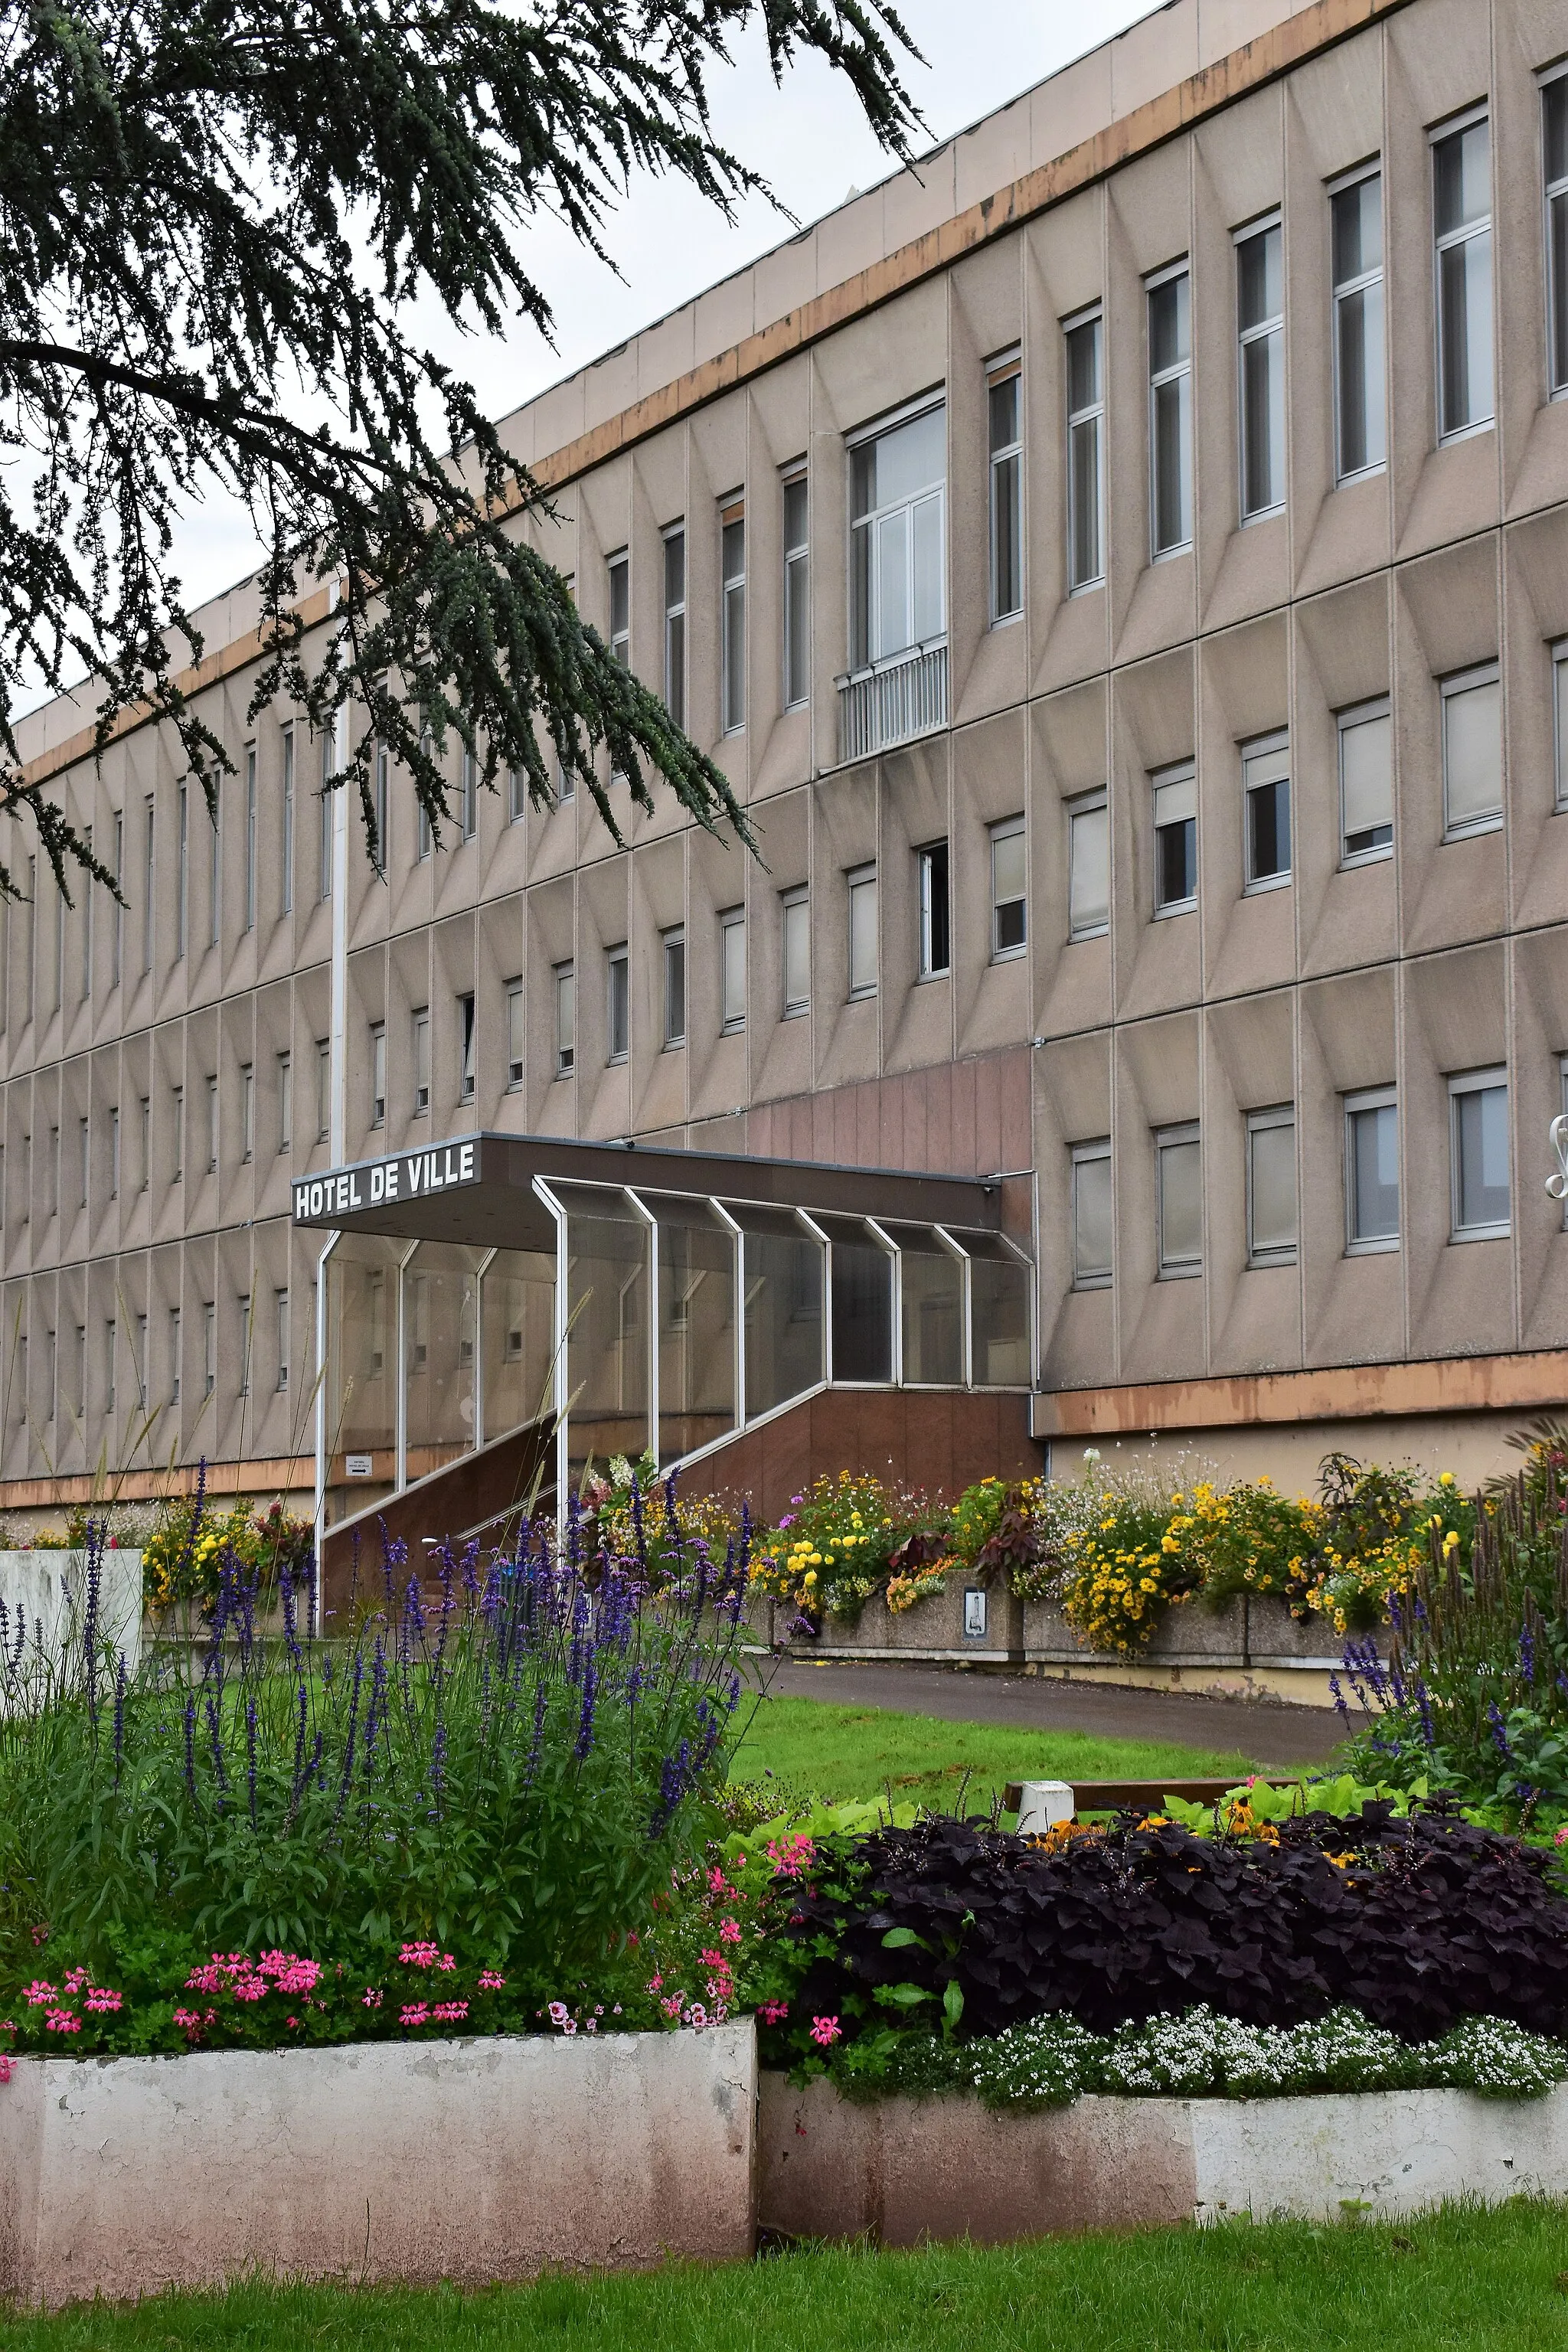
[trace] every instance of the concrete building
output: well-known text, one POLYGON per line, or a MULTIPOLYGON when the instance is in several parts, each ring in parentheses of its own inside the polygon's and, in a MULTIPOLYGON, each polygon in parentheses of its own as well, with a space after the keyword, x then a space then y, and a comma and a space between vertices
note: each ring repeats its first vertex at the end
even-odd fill
MULTIPOLYGON (((852 1368, 869 1391, 916 1386, 921 1260, 935 1255, 943 1390, 1014 1395, 1018 1448, 1157 1444, 1298 1480, 1331 1445, 1481 1472, 1505 1460, 1507 1433, 1568 1397, 1568 1234, 1545 1189, 1568 1057, 1568 0, 1178 0, 518 411, 504 434, 554 496, 557 522, 529 521, 595 625, 725 766, 763 856, 626 804, 621 852, 583 793, 540 811, 454 781, 460 828, 433 851, 403 776, 385 775, 386 872, 374 871, 350 810, 319 796, 324 748, 281 708, 246 730, 256 608, 244 587, 209 610, 201 706, 237 759, 216 834, 165 734, 128 726, 96 771, 70 703, 29 720, 27 752, 122 874, 131 907, 21 905, 6 918, 1 1021, 5 1368, 0 1502, 42 1507, 94 1469, 211 1459, 216 1485, 309 1491, 316 1474, 317 1275, 338 1194, 290 1184, 482 1134, 688 1148, 727 1165, 689 1184, 639 1149, 637 1184, 880 1220, 893 1337, 852 1368), (998 1180, 899 1238, 910 1195, 829 1183, 826 1164, 998 1180), (985 1254, 1034 1267, 1032 1313, 1005 1278, 982 1313, 985 1254), (758 1187, 746 1161, 819 1168, 758 1187)), ((334 1516, 530 1416, 558 1350, 556 1226, 364 1218, 346 1211, 319 1323, 331 1343, 320 1439, 334 1516)), ((667 1456, 779 1402, 761 1376, 752 1400, 659 1411, 667 1456)), ((663 1358, 691 1231, 616 1345, 663 1358)), ((717 1212, 733 1356, 738 1240, 717 1212)), ((819 1336, 800 1394, 848 1366, 819 1336)), ((626 1443, 656 1408, 622 1383, 626 1443)), ((533 1201, 543 1146, 507 1177, 533 1201)), ((811 1444, 852 1444, 849 1406, 811 1444)))

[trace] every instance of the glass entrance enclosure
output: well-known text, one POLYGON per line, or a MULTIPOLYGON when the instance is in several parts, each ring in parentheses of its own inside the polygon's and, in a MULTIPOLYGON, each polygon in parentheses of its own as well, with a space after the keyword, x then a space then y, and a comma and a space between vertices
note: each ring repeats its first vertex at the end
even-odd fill
POLYGON ((451 1192, 443 1208, 445 1231, 510 1230, 531 1244, 521 1247, 435 1237, 426 1213, 424 1238, 340 1228, 322 1256, 319 1459, 329 1518, 356 1511, 525 1425, 553 1420, 559 1488, 617 1457, 651 1452, 667 1470, 826 1386, 1026 1389, 1034 1382, 1034 1272, 1026 1252, 1003 1232, 953 1223, 875 1215, 553 1173, 533 1175, 485 1214, 479 1192, 451 1192))

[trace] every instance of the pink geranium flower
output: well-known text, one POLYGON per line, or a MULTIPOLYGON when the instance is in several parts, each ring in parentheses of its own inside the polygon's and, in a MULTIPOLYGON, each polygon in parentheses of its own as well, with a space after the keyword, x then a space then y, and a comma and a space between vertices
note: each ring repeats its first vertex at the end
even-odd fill
POLYGON ((810 2032, 813 2042, 824 2048, 829 2047, 841 2038, 841 2029, 838 2019, 836 2015, 827 2017, 814 2017, 810 2032))

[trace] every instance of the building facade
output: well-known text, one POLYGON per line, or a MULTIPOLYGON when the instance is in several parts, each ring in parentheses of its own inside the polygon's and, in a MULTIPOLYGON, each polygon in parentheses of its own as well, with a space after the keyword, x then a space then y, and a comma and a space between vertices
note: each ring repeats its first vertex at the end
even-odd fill
MULTIPOLYGON (((1179 0, 517 412, 502 435, 552 493, 554 519, 525 520, 598 628, 726 769, 756 831, 760 857, 611 788, 626 848, 580 791, 545 810, 478 790, 453 746, 454 831, 436 846, 399 772, 378 774, 386 849, 377 871, 348 807, 319 792, 334 753, 281 706, 246 726, 257 611, 244 587, 207 610, 201 707, 235 757, 216 829, 163 731, 129 725, 96 768, 68 700, 31 719, 25 748, 124 882, 68 911, 43 888, 6 917, 0 1013, 5 1375, 0 1502, 43 1509, 104 1466, 137 1486, 205 1455, 217 1486, 310 1488, 322 1233, 291 1217, 292 1181, 485 1130, 1004 1179, 1022 1188, 1037 1296, 1025 1374, 1035 1435, 1057 1454, 1154 1442, 1300 1478, 1331 1445, 1489 1469, 1512 1428, 1568 1399, 1568 1245, 1548 1129, 1568 1103, 1568 0, 1179 0)), ((393 1284, 355 1342, 409 1375, 420 1308, 393 1284)), ((449 1397, 427 1460, 493 1431, 494 1414, 449 1397)), ((480 1351, 451 1304, 455 1378, 480 1351)))

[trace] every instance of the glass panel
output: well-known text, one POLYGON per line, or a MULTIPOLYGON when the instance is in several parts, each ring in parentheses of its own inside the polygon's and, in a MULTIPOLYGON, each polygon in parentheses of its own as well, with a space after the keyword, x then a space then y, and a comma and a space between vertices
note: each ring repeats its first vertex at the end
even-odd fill
POLYGON ((1075 811, 1070 815, 1069 927, 1076 936, 1106 928, 1109 918, 1109 811, 1103 803, 1097 806, 1075 811))
POLYGON ((1367 718, 1341 723, 1340 737, 1343 824, 1347 855, 1382 845, 1392 840, 1392 720, 1386 711, 1367 718))
POLYGON ((1201 1146, 1196 1138, 1161 1144, 1158 1154, 1160 1241, 1160 1270, 1185 1269, 1202 1265, 1201 1146))
POLYGON ((810 910, 808 898, 802 897, 785 901, 783 913, 785 1011, 804 1011, 809 1003, 810 964, 810 910))
POLYGON ((874 992, 878 978, 878 919, 877 883, 874 877, 850 883, 849 893, 850 938, 849 942, 849 982, 851 994, 874 992))
POLYGON ((1489 126, 1485 119, 1440 142, 1435 149, 1437 234, 1441 236, 1490 215, 1489 126))
POLYGON ((942 499, 940 495, 921 499, 912 509, 913 553, 913 642, 922 643, 941 635, 945 625, 945 605, 942 570, 942 499))
POLYGON ((992 455, 1009 448, 1019 439, 1019 401, 1020 377, 1015 374, 989 386, 989 446, 992 455))
POLYGON ((994 1234, 958 1232, 954 1236, 970 1258, 969 1273, 973 1382, 977 1387, 1029 1388, 1033 1381, 1030 1309, 1031 1270, 994 1234))
POLYGON ((704 1202, 663 1196, 640 1195, 658 1221, 659 1389, 658 1460, 666 1465, 725 1434, 735 1423, 734 1240, 725 1224, 704 1202))
POLYGON ((1284 353, 1282 331, 1258 336, 1242 346, 1243 373, 1244 513, 1256 514, 1279 504, 1284 497, 1284 353))
POLYGON ((1449 830, 1498 816, 1501 808, 1500 686, 1496 678, 1444 695, 1446 814, 1449 830))
POLYGON ((1188 772, 1153 784, 1154 820, 1157 826, 1163 827, 1175 822, 1195 818, 1196 809, 1195 774, 1188 772))
POLYGON ((1255 328, 1282 314, 1282 233, 1278 225, 1240 243, 1237 247, 1239 326, 1244 331, 1255 328))
POLYGON ((958 1387, 963 1383, 963 1265, 929 1230, 900 1224, 886 1228, 900 1250, 902 1377, 905 1385, 958 1387))
POLYGON ((911 497, 945 480, 945 411, 940 405, 855 451, 855 514, 859 515, 911 497))
POLYGON ((1190 375, 1184 374, 1159 386, 1154 393, 1155 517, 1155 549, 1158 553, 1185 544, 1191 537, 1188 452, 1190 445, 1190 375))
POLYGON ((1439 257, 1441 295, 1443 431, 1449 434, 1489 419, 1493 412, 1492 381, 1491 243, 1489 232, 1479 232, 1444 250, 1439 257))
POLYGON ((1397 1238, 1399 1227, 1399 1184, 1396 1107, 1391 1103, 1353 1110, 1349 1116, 1352 1158, 1352 1240, 1363 1241, 1397 1238))
POLYGON ((732 1204, 731 1212, 743 1229, 744 1332, 747 1415, 752 1420, 820 1384, 824 1377, 824 1253, 821 1244, 787 1213, 732 1204))
POLYGON ((1507 1087, 1500 1085, 1465 1092, 1456 1097, 1458 1148, 1458 1224, 1461 1229, 1506 1224, 1510 1216, 1507 1087))
POLYGON ((395 1375, 397 1265, 407 1244, 401 1240, 370 1235, 343 1235, 326 1263, 326 1417, 327 1483, 336 1490, 346 1479, 346 1456, 369 1457, 373 1467, 368 1477, 356 1475, 340 1506, 339 1516, 373 1500, 391 1487, 395 1476, 396 1410, 395 1375))
POLYGON ((998 905, 1025 897, 1026 892, 1026 845, 1025 830, 1020 826, 1016 830, 993 834, 993 859, 994 901, 998 905))
POLYGON ((721 933, 721 1021, 726 1029, 737 1028, 743 1024, 745 1011, 745 924, 742 917, 724 921, 721 933))
POLYGON ((612 1191, 573 1185, 553 1187, 567 1213, 568 1313, 567 1364, 569 1466, 574 1480, 590 1459, 602 1470, 616 1454, 636 1459, 649 1444, 648 1267, 650 1234, 645 1221, 629 1202, 612 1191))
POLYGON ((1379 280, 1341 299, 1337 308, 1339 395, 1340 472, 1347 476, 1386 462, 1386 430, 1384 358, 1383 283, 1379 280))
POLYGON ((1190 354, 1189 317, 1189 279, 1184 272, 1152 289, 1149 296, 1149 329, 1151 373, 1156 373, 1186 361, 1190 354))
POLYGON ((1073 1164, 1072 1194, 1074 1278, 1079 1285, 1103 1284, 1111 1277, 1113 1264, 1113 1206, 1110 1155, 1105 1150, 1095 1156, 1076 1158, 1073 1164))
POLYGON ((809 674, 808 565, 805 553, 793 556, 786 565, 786 701, 792 707, 807 699, 809 674))
POLYGON ((1559 391, 1568 386, 1568 194, 1560 193, 1552 197, 1549 208, 1549 253, 1551 285, 1552 389, 1559 391))
POLYGON ((477 1441, 475 1387, 479 1269, 484 1252, 459 1244, 427 1242, 419 1244, 403 1273, 405 1353, 406 1478, 410 1484, 471 1448, 477 1441))
POLYGON ((1336 194, 1332 200, 1333 278, 1336 287, 1381 267, 1383 261, 1381 178, 1375 173, 1336 194))
POLYGON ((831 1241, 832 1330, 832 1365, 835 1382, 889 1382, 892 1378, 892 1259, 857 1219, 824 1216, 816 1220, 831 1241))
POLYGON ((1075 415, 1100 403, 1100 320, 1093 318, 1068 333, 1067 338, 1069 415, 1075 415))
POLYGON ((802 474, 784 485, 784 537, 786 552, 805 548, 807 533, 807 481, 802 474))
POLYGON ((1251 1131, 1251 1247, 1254 1257, 1293 1254, 1297 1242, 1297 1196, 1294 1123, 1282 1122, 1255 1129, 1251 1131))
POLYGON ((1070 566, 1069 586, 1078 587, 1099 579, 1101 570, 1100 549, 1100 420, 1096 415, 1073 425, 1069 435, 1070 566))
POLYGON ((910 509, 900 508, 873 525, 877 537, 877 594, 875 639, 869 651, 873 659, 901 650, 911 643, 909 567, 910 509))
POLYGON ((1016 452, 994 463, 992 471, 993 509, 993 617, 1001 618, 1019 612, 1022 604, 1021 584, 1021 457, 1016 452))
POLYGON ((487 1441, 553 1411, 555 1257, 543 1251, 500 1251, 481 1277, 481 1321, 483 1369, 483 1437, 487 1441))

